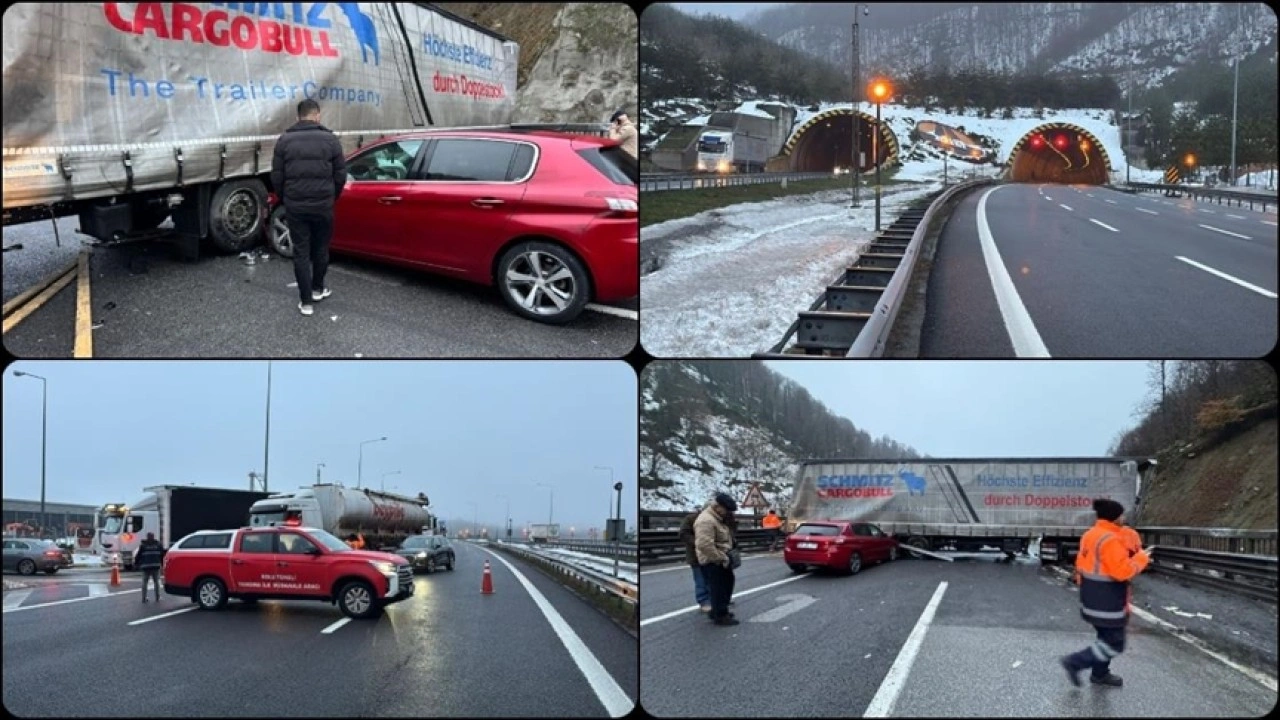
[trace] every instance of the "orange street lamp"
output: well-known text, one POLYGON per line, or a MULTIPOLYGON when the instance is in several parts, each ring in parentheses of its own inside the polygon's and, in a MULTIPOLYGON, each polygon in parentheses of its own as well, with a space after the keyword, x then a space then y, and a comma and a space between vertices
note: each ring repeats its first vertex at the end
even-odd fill
POLYGON ((1184 159, 1185 164, 1190 168, 1194 166, 1195 162, 1195 157, 1193 153, 1188 153, 1184 159))
POLYGON ((879 232, 881 228, 881 161, 878 150, 881 131, 881 105, 892 97, 893 91, 891 83, 886 79, 881 78, 872 80, 868 87, 868 94, 876 106, 876 121, 875 132, 873 136, 873 159, 876 171, 875 220, 875 231, 879 232))

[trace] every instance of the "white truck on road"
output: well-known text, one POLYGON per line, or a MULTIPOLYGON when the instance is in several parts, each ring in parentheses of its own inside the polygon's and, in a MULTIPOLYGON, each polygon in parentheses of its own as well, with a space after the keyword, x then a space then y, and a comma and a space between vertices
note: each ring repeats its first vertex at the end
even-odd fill
POLYGON ((428 3, 205 3, 31 2, 5 8, 3 27, 3 225, 78 214, 81 232, 104 242, 152 238, 174 240, 189 258, 197 256, 202 239, 223 252, 241 252, 260 242, 268 219, 269 172, 276 138, 296 120, 296 104, 308 98, 321 102, 324 124, 336 132, 348 152, 386 134, 439 127, 509 125, 516 103, 518 44, 428 3), (156 229, 172 216, 173 232, 156 229))
POLYGON ((535 543, 544 543, 559 537, 559 524, 534 524, 530 526, 529 541, 535 543))
POLYGON ((131 505, 117 503, 105 505, 99 514, 101 524, 97 529, 93 543, 94 552, 101 555, 109 562, 119 561, 125 570, 133 570, 133 557, 147 533, 153 533, 166 549, 171 543, 199 530, 214 530, 240 528, 248 522, 250 505, 269 495, 265 492, 175 485, 164 485, 144 488, 147 495, 131 505))

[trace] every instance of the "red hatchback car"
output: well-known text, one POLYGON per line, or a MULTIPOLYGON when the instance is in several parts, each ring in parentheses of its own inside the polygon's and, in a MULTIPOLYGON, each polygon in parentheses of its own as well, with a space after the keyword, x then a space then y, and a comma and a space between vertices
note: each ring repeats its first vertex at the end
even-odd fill
POLYGON ((811 521, 800 524, 787 538, 783 554, 784 560, 794 572, 803 572, 810 566, 818 566, 840 569, 852 574, 858 573, 866 562, 882 562, 896 559, 898 552, 898 541, 873 524, 863 523, 811 521))
MULTIPOLYGON (((358 149, 346 158, 349 180, 336 205, 332 250, 495 286, 509 306, 524 317, 546 323, 564 325, 578 316, 589 301, 612 302, 638 295, 638 192, 619 142, 599 137, 543 132, 453 130, 412 133, 384 138, 358 149)), ((272 211, 268 238, 274 250, 289 258, 293 253, 282 205, 272 211)))

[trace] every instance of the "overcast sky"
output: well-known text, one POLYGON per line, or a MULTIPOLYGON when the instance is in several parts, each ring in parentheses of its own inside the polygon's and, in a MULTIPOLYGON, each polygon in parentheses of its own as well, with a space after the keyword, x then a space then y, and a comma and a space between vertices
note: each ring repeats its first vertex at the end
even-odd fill
MULTIPOLYGON (((615 495, 607 466, 624 485, 622 510, 630 528, 636 519, 636 374, 626 363, 595 361, 341 361, 273 362, 269 490, 286 491, 314 483, 320 462, 323 480, 356 485, 360 441, 386 436, 388 441, 364 445, 363 476, 365 487, 378 487, 387 472, 386 487, 411 496, 425 491, 437 516, 472 521, 475 501, 481 523, 503 525, 508 494, 516 532, 528 521, 547 522, 551 489, 535 486, 540 482, 554 485, 554 518, 566 535, 571 524, 582 538, 590 526, 601 527, 615 495)), ((5 499, 40 499, 41 383, 12 373, 15 369, 44 376, 48 381, 48 436, 47 501, 97 505, 140 500, 146 485, 173 484, 249 489, 248 472, 262 469, 267 362, 256 361, 92 361, 14 362, 3 375, 3 466, 5 499)))
POLYGON ((769 361, 769 367, 801 384, 830 409, 876 437, 886 435, 933 457, 981 457, 1104 456, 1117 434, 1133 425, 1134 411, 1145 393, 1146 363, 1136 361, 897 361, 769 361))

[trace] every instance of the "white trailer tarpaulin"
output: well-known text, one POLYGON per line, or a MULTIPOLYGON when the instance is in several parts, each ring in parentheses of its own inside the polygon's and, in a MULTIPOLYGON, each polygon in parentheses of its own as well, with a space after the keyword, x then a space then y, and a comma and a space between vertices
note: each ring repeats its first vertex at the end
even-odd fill
POLYGON ((296 105, 305 98, 320 102, 323 124, 343 136, 344 146, 354 147, 358 135, 370 136, 404 130, 511 123, 515 105, 518 45, 417 3, 90 3, 19 3, 5 10, 3 25, 3 126, 5 207, 68 197, 57 159, 65 154, 74 197, 123 191, 125 170, 119 166, 121 152, 131 150, 134 191, 173 185, 176 148, 184 150, 184 182, 215 179, 221 162, 224 177, 267 171, 275 138, 296 120, 296 105), (226 159, 220 156, 219 145, 229 145, 226 159))
POLYGON ((798 475, 790 517, 795 520, 818 519, 957 525, 1020 525, 1089 527, 1097 519, 1091 505, 1095 498, 1109 498, 1120 502, 1132 515, 1140 486, 1139 462, 1125 459, 1031 460, 967 460, 870 462, 848 461, 814 461, 803 464, 798 475))

